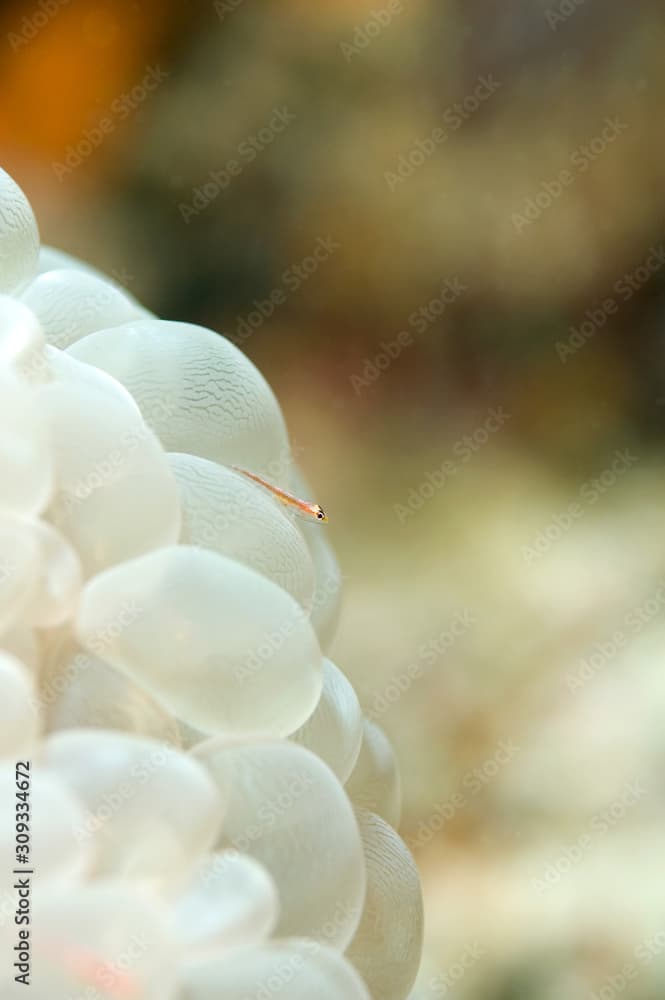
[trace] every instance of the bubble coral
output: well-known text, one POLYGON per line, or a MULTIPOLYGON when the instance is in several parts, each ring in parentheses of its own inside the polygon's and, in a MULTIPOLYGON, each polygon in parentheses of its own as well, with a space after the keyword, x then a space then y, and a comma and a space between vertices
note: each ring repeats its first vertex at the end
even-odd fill
POLYGON ((339 568, 321 526, 296 524, 266 491, 230 468, 236 463, 296 492, 306 491, 291 458, 285 421, 273 392, 252 363, 227 339, 199 325, 159 321, 109 278, 58 250, 41 247, 31 206, 13 179, 0 170, 0 686, 0 945, 15 961, 0 964, 1 993, 29 981, 33 998, 127 997, 152 1000, 288 996, 329 1000, 405 1000, 416 976, 422 940, 422 906, 417 872, 393 826, 399 819, 399 776, 390 744, 381 730, 364 720, 354 689, 339 667, 325 657, 336 627, 341 587, 339 568))

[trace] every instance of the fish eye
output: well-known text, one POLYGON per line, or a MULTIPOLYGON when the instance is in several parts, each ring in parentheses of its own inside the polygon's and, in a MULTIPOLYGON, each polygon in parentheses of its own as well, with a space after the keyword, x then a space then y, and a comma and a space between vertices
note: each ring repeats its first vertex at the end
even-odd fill
POLYGON ((326 516, 321 508, 319 508, 316 515, 318 519, 322 519, 326 516))

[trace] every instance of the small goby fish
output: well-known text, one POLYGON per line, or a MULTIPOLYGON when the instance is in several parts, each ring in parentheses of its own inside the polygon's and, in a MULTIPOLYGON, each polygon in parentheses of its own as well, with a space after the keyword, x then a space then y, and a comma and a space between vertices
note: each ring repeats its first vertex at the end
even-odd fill
POLYGON ((328 518, 324 511, 320 505, 301 500, 288 492, 270 483, 256 474, 234 465, 232 468, 239 473, 262 486, 271 492, 281 503, 310 518, 313 518, 324 523, 328 522, 328 518))

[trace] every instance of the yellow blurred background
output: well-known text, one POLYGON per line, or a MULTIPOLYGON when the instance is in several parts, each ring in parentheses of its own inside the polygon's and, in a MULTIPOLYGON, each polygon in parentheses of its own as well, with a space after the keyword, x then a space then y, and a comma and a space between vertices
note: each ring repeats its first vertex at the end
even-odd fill
POLYGON ((665 405, 665 142, 663 136, 665 22, 660 4, 646 0, 340 0, 336 3, 142 0, 33 0, 0 8, 0 144, 2 163, 31 199, 45 241, 82 257, 114 276, 160 316, 208 325, 234 339, 268 377, 283 407, 302 464, 331 520, 329 528, 346 580, 345 605, 332 656, 354 681, 367 712, 389 733, 400 759, 404 784, 403 835, 414 852, 424 880, 428 940, 417 997, 474 1000, 661 998, 665 995, 665 881, 660 871, 665 817, 665 594, 663 409, 665 405))

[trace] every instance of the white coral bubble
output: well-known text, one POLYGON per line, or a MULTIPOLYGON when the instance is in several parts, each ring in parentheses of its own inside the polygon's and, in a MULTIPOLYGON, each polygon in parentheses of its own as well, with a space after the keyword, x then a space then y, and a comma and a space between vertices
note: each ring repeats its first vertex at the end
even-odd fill
POLYGON ((39 319, 47 344, 63 349, 91 333, 98 330, 110 328, 145 316, 145 312, 118 288, 112 284, 92 274, 70 268, 49 271, 37 276, 22 293, 21 300, 39 319))
POLYGON ((81 388, 100 392, 115 398, 128 407, 140 418, 140 411, 134 399, 118 381, 97 367, 77 360, 66 352, 50 345, 45 345, 43 353, 42 374, 41 382, 53 382, 76 389, 81 388))
POLYGON ((254 859, 232 850, 212 853, 202 859, 188 882, 173 899, 174 914, 181 941, 189 948, 227 950, 258 944, 272 933, 277 922, 279 910, 279 901, 275 883, 265 868, 254 859))
POLYGON ((55 887, 35 894, 31 942, 33 971, 29 993, 32 1000, 99 1000, 103 997, 129 997, 133 1000, 172 1000, 176 993, 176 975, 179 953, 170 915, 164 904, 126 883, 111 880, 65 889, 55 887))
MULTIPOLYGON (((322 525, 299 519, 236 467, 327 507, 294 465, 282 411, 265 378, 229 340, 204 327, 157 320, 112 278, 74 257, 40 243, 35 219, 23 191, 0 170, 0 637, 0 858, 0 950, 10 955, 17 940, 15 866, 25 859, 36 873, 30 927, 31 996, 38 1000, 89 1000, 102 994, 142 1000, 261 1000, 276 993, 301 1000, 404 1000, 415 978, 422 941, 422 904, 417 873, 407 849, 390 825, 400 820, 400 781, 394 753, 383 730, 364 719, 352 684, 322 652, 330 647, 339 619, 343 575, 322 525), (30 855, 18 857, 29 836, 16 824, 29 814, 30 855)), ((12 961, 0 966, 0 996, 15 988, 12 961)))
POLYGON ((29 604, 36 591, 39 579, 41 546, 29 520, 0 512, 0 632, 22 624, 20 617, 29 604))
POLYGON ((271 741, 236 744, 214 739, 197 747, 193 753, 206 764, 224 796, 228 797, 228 812, 220 844, 249 854, 265 865, 276 882, 280 899, 281 913, 276 932, 279 936, 305 935, 342 950, 355 932, 364 900, 365 873, 357 824, 351 807, 342 787, 328 767, 311 752, 291 743, 271 741))
POLYGON ((51 627, 62 623, 72 614, 79 595, 81 580, 81 566, 76 552, 61 534, 44 520, 0 513, 0 632, 21 626, 51 627))
POLYGON ((177 716, 193 726, 209 733, 263 730, 283 736, 299 726, 314 709, 321 691, 321 655, 317 640, 303 610, 291 596, 264 577, 240 563, 205 550, 187 546, 168 547, 123 564, 93 578, 83 590, 77 621, 77 632, 84 647, 95 653, 97 644, 103 640, 104 658, 146 687, 177 716), (132 606, 131 616, 122 610, 132 606))
POLYGON ((282 995, 289 1000, 370 1000, 369 994, 359 975, 341 955, 328 948, 307 940, 288 940, 266 944, 259 948, 244 949, 230 956, 204 959, 186 964, 182 976, 182 1000, 242 1000, 249 998, 256 1000, 282 995))
POLYGON ((8 510, 23 514, 37 514, 47 506, 53 491, 54 479, 53 463, 47 422, 37 408, 35 390, 15 377, 4 377, 0 374, 0 465, 2 469, 2 489, 0 493, 0 509, 8 510))
POLYGON ((0 652, 0 757, 22 757, 30 753, 34 746, 40 727, 40 723, 35 684, 33 676, 24 664, 6 652, 0 652))
POLYGON ((0 294, 0 364, 18 370, 31 364, 35 355, 39 353, 45 342, 43 331, 35 314, 25 305, 13 297, 0 294))
POLYGON ((423 906, 418 871, 406 846, 394 830, 379 817, 365 810, 357 810, 367 870, 367 894, 362 918, 353 940, 346 951, 346 956, 360 973, 374 997, 384 1000, 405 1000, 416 978, 422 949, 423 931, 423 906))
POLYGON ((50 271, 66 269, 84 273, 92 276, 114 287, 133 303, 143 316, 152 316, 151 312, 138 302, 135 297, 120 280, 131 281, 132 276, 122 270, 117 277, 102 271, 88 262, 57 248, 48 245, 42 244, 39 251, 37 274, 40 275, 50 271))
POLYGON ((398 827, 401 816, 401 782, 398 765, 392 745, 383 730, 376 724, 368 720, 363 721, 363 737, 356 765, 346 783, 346 790, 355 806, 361 807, 378 814, 393 827, 398 827))
POLYGON ((55 456, 56 496, 49 513, 51 520, 77 549, 85 572, 90 573, 176 540, 180 529, 180 513, 177 488, 163 451, 130 402, 110 393, 53 382, 38 389, 38 402, 50 425, 55 456))
POLYGON ((275 469, 289 452, 287 434, 280 408, 267 382, 251 362, 229 341, 210 330, 191 324, 144 319, 92 334, 68 348, 69 353, 108 372, 125 385, 137 402, 146 420, 168 451, 194 454, 227 465, 237 464, 268 476, 272 464, 275 469))
POLYGON ((30 205, 24 193, 11 177, 0 167, 0 292, 16 292, 29 282, 37 271, 39 244, 39 235, 36 221, 30 205))
POLYGON ((323 658, 323 690, 317 707, 305 724, 291 735, 290 739, 313 751, 327 763, 341 782, 345 782, 355 765, 360 749, 363 729, 361 708, 356 694, 351 684, 340 669, 330 660, 323 658))
POLYGON ((180 742, 176 721, 148 693, 99 657, 84 651, 70 635, 66 634, 53 644, 40 675, 40 702, 44 711, 45 727, 48 732, 70 728, 105 728, 123 731, 168 742, 178 746, 180 742))
POLYGON ((81 833, 81 839, 93 841, 97 853, 96 872, 157 879, 173 877, 196 862, 198 856, 209 849, 219 834, 223 806, 217 790, 206 771, 197 760, 160 742, 110 730, 92 729, 72 729, 52 733, 44 743, 44 763, 69 785, 91 813, 81 833))
POLYGON ((279 508, 275 500, 266 492, 233 470, 197 456, 173 453, 168 456, 180 490, 183 516, 181 542, 201 546, 231 557, 255 569, 289 592, 305 607, 311 602, 314 588, 314 571, 307 546, 297 527, 279 508))
POLYGON ((76 552, 62 534, 45 521, 36 520, 29 523, 39 546, 39 573, 37 583, 24 614, 24 619, 27 624, 44 628, 58 626, 71 617, 79 596, 82 576, 80 561, 76 552))

